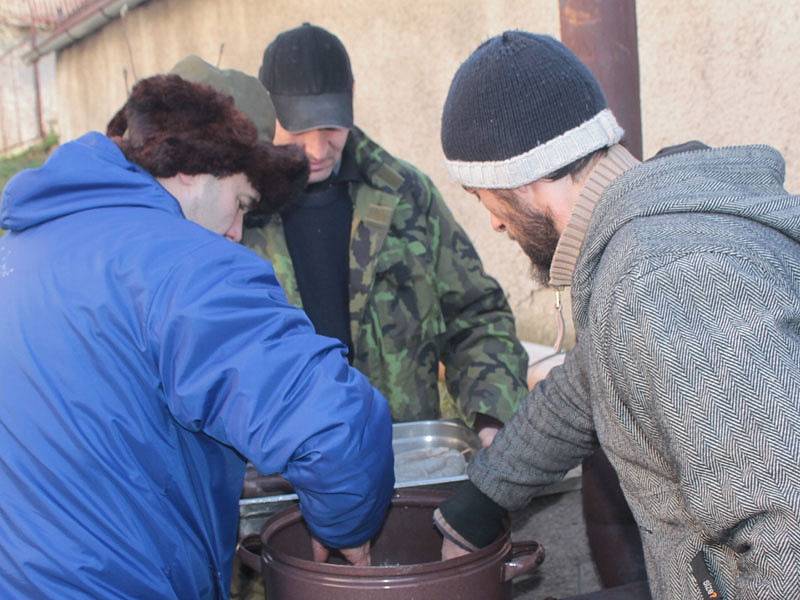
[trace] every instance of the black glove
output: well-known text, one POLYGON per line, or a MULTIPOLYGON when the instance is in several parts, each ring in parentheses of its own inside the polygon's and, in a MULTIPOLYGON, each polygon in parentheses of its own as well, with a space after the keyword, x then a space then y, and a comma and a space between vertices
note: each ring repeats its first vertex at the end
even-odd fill
POLYGON ((440 504, 434 513, 434 524, 445 537, 466 550, 473 551, 486 546, 495 541, 506 530, 507 511, 482 492, 469 480, 460 485, 455 495, 440 504))

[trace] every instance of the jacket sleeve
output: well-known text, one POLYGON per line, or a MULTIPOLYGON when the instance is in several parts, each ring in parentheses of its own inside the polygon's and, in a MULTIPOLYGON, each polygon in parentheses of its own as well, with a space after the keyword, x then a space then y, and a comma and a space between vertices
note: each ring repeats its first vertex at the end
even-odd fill
POLYGON ((485 273, 480 259, 465 232, 457 223, 433 184, 426 179, 431 198, 430 213, 436 282, 445 325, 441 355, 445 368, 447 389, 456 400, 463 415, 471 420, 477 412, 486 414, 504 422, 508 420, 527 393, 527 370, 528 358, 516 335, 514 318, 503 291, 497 282, 485 273))
POLYGON ((800 395, 800 348, 798 322, 800 300, 789 277, 779 281, 774 268, 756 264, 731 252, 709 252, 682 257, 617 286, 608 303, 605 343, 597 349, 600 362, 609 366, 609 380, 627 404, 627 414, 639 416, 623 424, 643 433, 649 448, 654 448, 668 471, 676 475, 677 495, 684 500, 687 521, 698 533, 707 564, 736 597, 783 598, 787 589, 798 589, 800 492, 798 399, 800 395))
POLYGON ((517 510, 527 505, 534 494, 543 487, 559 480, 597 447, 590 406, 588 382, 583 363, 583 345, 580 340, 575 348, 567 354, 564 364, 556 367, 530 393, 514 415, 500 431, 490 447, 480 451, 468 469, 469 478, 485 495, 507 510, 517 510))
POLYGON ((293 484, 299 496, 301 509, 312 533, 331 548, 357 546, 374 535, 381 525, 394 487, 391 420, 387 402, 358 371, 348 366, 345 347, 336 340, 316 335, 304 312, 288 304, 269 265, 248 250, 224 240, 204 246, 174 267, 159 288, 149 311, 149 326, 165 399, 173 416, 182 426, 207 435, 245 455, 262 473, 281 473, 293 484))

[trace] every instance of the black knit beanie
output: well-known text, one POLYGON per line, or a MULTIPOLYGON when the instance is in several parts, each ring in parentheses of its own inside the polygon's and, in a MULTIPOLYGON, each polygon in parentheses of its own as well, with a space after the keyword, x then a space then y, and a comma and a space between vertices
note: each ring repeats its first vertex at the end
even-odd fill
POLYGON ((508 31, 483 43, 458 69, 451 84, 442 115, 441 139, 449 173, 461 184, 467 187, 490 189, 512 189, 539 179, 600 148, 615 144, 621 139, 623 132, 610 110, 599 84, 587 67, 565 46, 551 37, 520 31, 508 31))

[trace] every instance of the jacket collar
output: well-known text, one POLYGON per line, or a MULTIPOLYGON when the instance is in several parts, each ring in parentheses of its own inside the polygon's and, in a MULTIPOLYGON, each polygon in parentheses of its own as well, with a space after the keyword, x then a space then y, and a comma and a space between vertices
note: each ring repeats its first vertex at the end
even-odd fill
POLYGON ((599 160, 589 173, 583 189, 574 206, 567 224, 559 240, 550 268, 549 285, 558 288, 570 286, 578 259, 594 210, 604 191, 610 184, 628 170, 640 162, 624 148, 618 144, 611 147, 606 155, 599 160))
POLYGON ((376 144, 359 129, 355 128, 351 132, 348 143, 362 180, 350 184, 350 194, 355 204, 351 232, 349 297, 351 332, 354 348, 358 343, 361 323, 376 276, 377 258, 389 233, 405 179, 399 171, 397 161, 376 144))

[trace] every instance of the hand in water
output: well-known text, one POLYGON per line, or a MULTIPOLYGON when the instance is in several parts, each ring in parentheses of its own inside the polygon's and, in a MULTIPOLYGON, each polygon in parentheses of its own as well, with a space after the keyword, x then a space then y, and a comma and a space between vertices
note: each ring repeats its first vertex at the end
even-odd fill
MULTIPOLYGON (((360 546, 352 548, 343 548, 339 550, 350 563, 355 566, 370 566, 371 562, 370 551, 370 542, 368 541, 360 546)), ((314 562, 326 562, 330 555, 330 550, 315 538, 311 537, 314 562)))
POLYGON ((467 554, 470 552, 445 537, 443 541, 441 552, 442 556, 442 560, 446 560, 459 557, 467 554))

